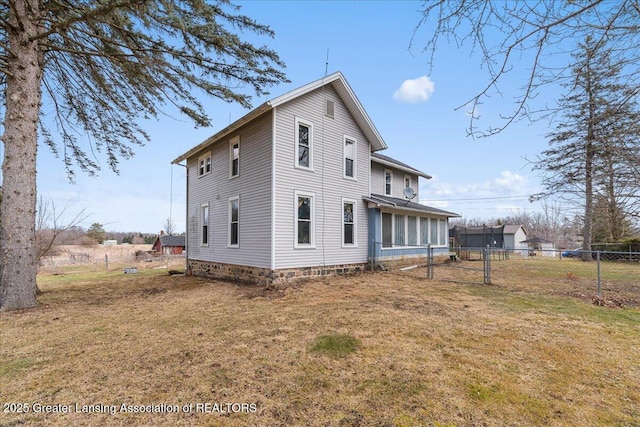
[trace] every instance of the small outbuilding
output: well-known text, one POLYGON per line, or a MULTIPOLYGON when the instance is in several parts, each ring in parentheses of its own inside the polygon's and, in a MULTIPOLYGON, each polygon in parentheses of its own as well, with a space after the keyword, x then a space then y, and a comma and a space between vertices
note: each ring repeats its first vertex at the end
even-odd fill
POLYGON ((539 254, 543 256, 551 256, 551 257, 555 255, 555 250, 553 242, 539 237, 534 237, 527 239, 520 242, 521 244, 525 244, 529 247, 530 254, 539 254))
POLYGON ((183 253, 185 249, 185 235, 168 235, 161 233, 156 240, 154 244, 152 249, 152 253, 159 255, 179 255, 183 253))
POLYGON ((527 250, 528 248, 527 244, 522 242, 527 239, 527 232, 523 226, 519 225, 508 224, 504 226, 504 248, 514 250, 527 250))

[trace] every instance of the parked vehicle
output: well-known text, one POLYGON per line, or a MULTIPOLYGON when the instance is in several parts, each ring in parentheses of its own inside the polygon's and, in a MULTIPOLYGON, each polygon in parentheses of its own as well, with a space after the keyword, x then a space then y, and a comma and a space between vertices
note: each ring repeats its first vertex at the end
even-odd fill
POLYGON ((575 249, 564 251, 561 254, 562 258, 566 257, 568 258, 581 257, 582 252, 586 252, 581 248, 577 248, 575 249))

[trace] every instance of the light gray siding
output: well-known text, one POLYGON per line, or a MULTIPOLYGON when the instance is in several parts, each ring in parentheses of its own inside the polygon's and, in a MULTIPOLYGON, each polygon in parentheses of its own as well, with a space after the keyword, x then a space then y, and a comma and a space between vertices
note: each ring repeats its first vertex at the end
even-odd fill
POLYGON ((188 159, 188 177, 189 183, 188 196, 188 257, 192 259, 269 268, 271 259, 271 182, 272 114, 267 113, 238 132, 227 137, 188 159), (239 196, 239 247, 228 247, 229 239, 229 198, 239 196), (230 157, 229 140, 240 135, 239 176, 230 179, 229 167, 230 157), (201 246, 201 230, 200 213, 202 203, 209 203, 209 246, 201 246), (212 152, 212 172, 199 178, 197 165, 199 156, 208 151, 212 152))
POLYGON ((416 193, 416 197, 412 200, 416 202, 419 200, 419 187, 418 183, 419 177, 415 175, 387 166, 371 161, 371 194, 376 194, 385 195, 385 170, 392 170, 392 190, 391 197, 404 198, 404 181, 405 175, 409 175, 411 178, 411 186, 416 193))
POLYGON ((367 212, 362 197, 369 194, 370 160, 370 146, 364 135, 333 89, 329 87, 323 87, 275 108, 275 163, 276 171, 275 194, 275 269, 285 268, 356 263, 367 262, 367 212), (315 195, 315 220, 313 224, 315 232, 315 248, 295 248, 295 191, 315 195), (296 118, 313 124, 312 156, 313 170, 295 168, 296 118), (356 237, 357 247, 342 247, 342 201, 344 197, 356 201, 356 237), (356 139, 356 179, 343 178, 343 147, 345 135, 356 139), (326 99, 333 100, 335 107, 334 119, 324 115, 326 99))

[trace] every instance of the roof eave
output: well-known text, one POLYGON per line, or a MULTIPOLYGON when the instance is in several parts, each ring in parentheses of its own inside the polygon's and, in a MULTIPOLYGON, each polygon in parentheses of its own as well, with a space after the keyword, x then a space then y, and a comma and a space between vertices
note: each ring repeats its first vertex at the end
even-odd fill
POLYGON ((386 144, 372 122, 355 94, 348 84, 342 73, 338 71, 322 78, 267 101, 230 125, 218 132, 201 143, 175 159, 170 163, 175 164, 191 157, 222 138, 238 129, 242 126, 270 110, 305 94, 329 84, 338 84, 344 91, 341 97, 350 112, 362 130, 371 145, 373 151, 379 151, 387 148, 386 144))
POLYGON ((175 159, 170 163, 176 164, 189 158, 206 148, 208 146, 214 143, 240 128, 247 123, 255 119, 273 108, 272 102, 268 101, 261 105, 223 129, 175 159))
POLYGON ((381 159, 378 157, 373 157, 372 155, 371 159, 372 161, 383 165, 388 166, 407 172, 423 177, 431 180, 432 176, 418 170, 412 168, 408 168, 398 164, 381 159))
POLYGON ((395 203, 380 199, 372 195, 369 197, 363 196, 363 200, 364 200, 370 203, 374 203, 378 208, 383 206, 395 209, 406 211, 421 213, 425 213, 433 215, 442 216, 449 218, 457 218, 461 217, 461 215, 451 212, 440 210, 436 211, 430 210, 428 206, 424 205, 426 209, 418 209, 407 207, 401 206, 395 203))

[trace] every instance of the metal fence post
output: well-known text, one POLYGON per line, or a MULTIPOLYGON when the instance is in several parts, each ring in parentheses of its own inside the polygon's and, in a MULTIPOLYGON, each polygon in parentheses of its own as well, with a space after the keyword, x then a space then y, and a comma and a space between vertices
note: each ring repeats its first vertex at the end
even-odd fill
POLYGON ((598 298, 602 298, 601 291, 601 259, 600 252, 599 249, 596 253, 597 265, 597 294, 598 298))
POLYGON ((484 284, 491 284, 491 280, 490 276, 491 272, 491 260, 490 262, 491 250, 488 244, 484 251, 484 284))
POLYGON ((427 246, 427 279, 433 279, 433 260, 431 244, 429 243, 427 246))

